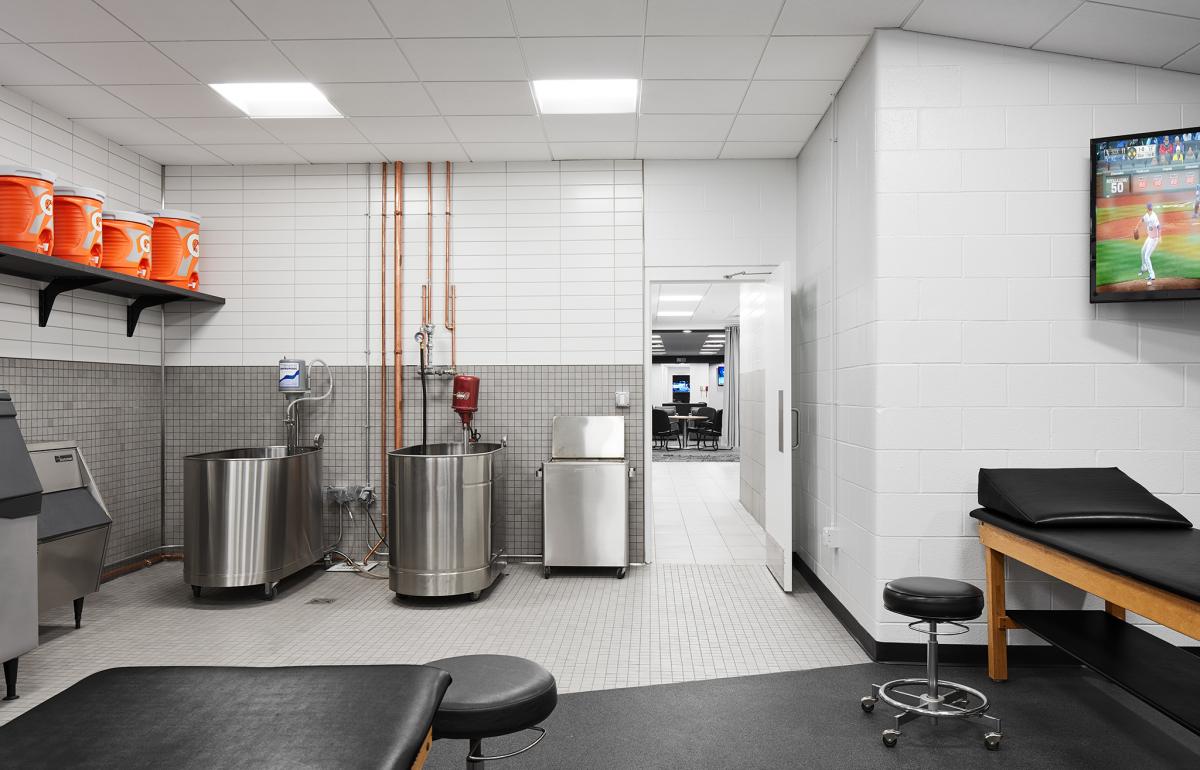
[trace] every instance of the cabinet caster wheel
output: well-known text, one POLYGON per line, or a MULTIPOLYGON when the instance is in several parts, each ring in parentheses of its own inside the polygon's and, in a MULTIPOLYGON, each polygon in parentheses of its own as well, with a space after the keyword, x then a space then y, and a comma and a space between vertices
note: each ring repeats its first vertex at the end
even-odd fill
POLYGON ((616 578, 619 580, 625 578, 627 572, 626 568, 618 568, 616 572, 616 578))
POLYGON ((277 594, 277 586, 273 583, 269 583, 263 585, 263 598, 268 601, 273 601, 277 594))
POLYGON ((998 733, 990 732, 984 735, 984 741, 986 749, 990 751, 997 751, 1000 749, 1000 745, 1002 734, 998 733))
POLYGON ((543 578, 548 580, 551 576, 551 567, 543 567, 543 578))
POLYGON ((471 602, 475 602, 479 600, 481 596, 481 592, 476 591, 469 594, 469 599, 471 602))
POLYGON ((866 696, 860 700, 860 705, 863 711, 867 713, 872 713, 877 701, 874 697, 866 696))
POLYGON ((198 585, 191 585, 192 594, 194 598, 200 598, 202 593, 202 587, 198 585))
POLYGON ((890 729, 882 731, 882 740, 884 745, 889 748, 897 746, 898 738, 900 734, 898 730, 890 729))

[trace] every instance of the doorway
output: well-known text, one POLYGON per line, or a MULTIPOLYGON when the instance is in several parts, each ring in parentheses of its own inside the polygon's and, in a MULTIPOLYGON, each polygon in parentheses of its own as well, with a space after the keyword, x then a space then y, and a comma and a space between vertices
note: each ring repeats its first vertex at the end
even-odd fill
POLYGON ((742 500, 753 488, 743 483, 739 422, 742 400, 738 387, 740 369, 738 344, 742 285, 733 281, 693 283, 651 281, 648 292, 648 310, 650 321, 647 402, 651 409, 651 495, 654 560, 664 563, 719 564, 764 564, 767 538, 761 522, 756 520, 742 500))

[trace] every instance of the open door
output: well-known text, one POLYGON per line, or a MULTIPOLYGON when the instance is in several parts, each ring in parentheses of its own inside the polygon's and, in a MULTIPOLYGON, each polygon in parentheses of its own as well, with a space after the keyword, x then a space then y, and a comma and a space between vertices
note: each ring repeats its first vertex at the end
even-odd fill
POLYGON ((741 351, 743 375, 742 443, 744 467, 742 477, 744 505, 748 498, 754 507, 747 506, 763 525, 766 535, 765 564, 784 591, 792 591, 792 452, 797 436, 791 404, 791 314, 789 265, 783 264, 776 268, 764 282, 743 284, 741 296, 742 318, 741 351))

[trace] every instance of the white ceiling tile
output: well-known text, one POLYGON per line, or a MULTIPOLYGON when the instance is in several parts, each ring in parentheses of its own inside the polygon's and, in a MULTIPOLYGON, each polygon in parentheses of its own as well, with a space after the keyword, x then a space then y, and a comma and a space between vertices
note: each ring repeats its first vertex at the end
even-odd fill
POLYGON ((726 142, 719 157, 723 159, 731 159, 740 158, 744 159, 763 158, 793 158, 797 156, 804 145, 804 140, 790 142, 777 142, 773 141, 761 142, 750 142, 734 141, 726 142))
POLYGON ((645 42, 643 73, 645 78, 682 79, 731 78, 749 79, 753 74, 766 42, 767 37, 646 37, 645 42))
POLYGON ((723 141, 728 135, 734 115, 705 115, 642 115, 638 122, 638 141, 723 141))
POLYGON ((262 39, 264 35, 229 0, 111 0, 96 0, 99 4, 148 41, 213 40, 243 40, 262 39))
POLYGON ((204 83, 253 82, 291 82, 304 80, 299 71, 268 41, 195 41, 156 43, 158 48, 204 83))
POLYGON ((0 44, 6 43, 10 43, 19 42, 17 39, 0 30, 0 44))
POLYGON ((642 39, 638 37, 598 37, 594 38, 559 37, 555 38, 523 38, 522 42, 530 77, 536 79, 607 78, 638 78, 642 72, 642 39))
POLYGON ((322 83, 318 87, 343 115, 358 116, 438 115, 438 110, 420 83, 322 83))
POLYGON ((713 114, 737 112, 746 92, 747 82, 732 80, 646 80, 641 83, 641 113, 646 114, 664 113, 668 114, 703 113, 713 114))
POLYGON ((1193 0, 1117 0, 1114 4, 1147 10, 1173 14, 1195 18, 1200 18, 1200 4, 1193 0))
POLYGON ((85 85, 61 85, 59 86, 13 86, 12 89, 48 109, 66 118, 103 118, 126 117, 146 117, 143 113, 100 87, 85 85))
POLYGON ((391 82, 416 80, 415 74, 392 39, 378 40, 308 40, 280 41, 275 44, 291 62, 312 82, 391 82))
POLYGON ((1151 66, 1163 66, 1194 47, 1200 39, 1200 19, 1188 19, 1151 12, 1090 3, 1085 3, 1033 46, 1038 49, 1151 66), (1145 34, 1130 34, 1134 30, 1141 30, 1145 34))
POLYGON ((472 142, 544 142, 545 138, 540 120, 533 116, 453 116, 445 118, 458 140, 465 143, 472 142))
POLYGON ((338 0, 334 3, 327 0, 234 0, 250 20, 270 38, 277 40, 299 39, 376 38, 391 38, 390 33, 371 6, 369 0, 338 0))
POLYGON ((365 137, 373 143, 401 144, 406 143, 452 143, 455 139, 443 117, 364 117, 352 119, 354 123, 365 137))
POLYGON ((424 85, 442 115, 531 115, 537 113, 528 81, 511 82, 429 82, 424 85))
POLYGON ((714 159, 718 157, 723 145, 722 141, 699 142, 653 141, 649 142, 639 141, 637 145, 637 157, 645 159, 714 159))
POLYGON ((504 142, 484 142, 480 143, 464 143, 464 148, 473 162, 494 161, 526 161, 551 160, 552 158, 548 144, 533 142, 522 143, 504 142))
POLYGON ((107 90, 152 117, 238 117, 244 114, 207 85, 199 84, 171 85, 122 85, 106 86, 107 90))
POLYGON ((993 0, 924 0, 904 25, 905 29, 909 30, 1024 47, 1030 46, 1065 18, 1080 5, 1080 0, 1009 0, 1001 4, 993 0))
POLYGON ((846 77, 869 38, 865 36, 806 36, 802 37, 772 37, 755 75, 755 79, 832 79, 841 80, 846 77))
POLYGON ((1200 44, 1183 55, 1167 64, 1167 68, 1191 73, 1200 74, 1200 44))
POLYGON ((738 0, 734 3, 727 0, 648 0, 646 35, 769 35, 781 8, 782 0, 738 0))
POLYGON ((592 0, 510 0, 518 34, 524 37, 575 36, 601 36, 642 35, 646 11, 645 0, 606 0, 599 2, 592 0))
POLYGON ((894 28, 899 26, 921 0, 787 0, 774 29, 774 35, 869 35, 875 28, 894 28))
POLYGON ((87 84, 86 80, 38 51, 24 44, 0 44, 0 83, 7 85, 44 85, 67 84, 87 84))
POLYGON ((614 115, 547 115, 542 118, 547 138, 552 142, 623 141, 633 141, 636 136, 636 116, 632 114, 618 114, 614 115))
POLYGON ((841 85, 841 80, 808 80, 806 81, 753 81, 750 86, 740 110, 741 114, 823 114, 830 104, 841 85))
POLYGON ((64 66, 83 75, 97 85, 122 84, 153 84, 194 83, 195 79, 146 42, 97 42, 93 43, 58 43, 38 44, 38 49, 64 66))
POLYGON ((781 142, 802 141, 809 135, 820 119, 820 115, 786 115, 780 116, 740 115, 735 118, 729 137, 729 141, 774 141, 781 142))
POLYGON ((229 165, 225 161, 207 150, 195 145, 183 144, 168 145, 158 144, 150 145, 128 145, 126 148, 159 163, 175 165, 229 165))
POLYGON ((256 121, 262 128, 284 143, 295 145, 299 143, 326 144, 340 144, 365 143, 367 140, 349 118, 279 118, 277 119, 260 119, 256 121))
POLYGON ((7 32, 25 42, 66 42, 135 41, 139 39, 135 33, 90 0, 0 0, 0 25, 7 32))
POLYGON ((182 118, 163 118, 162 123, 198 145, 224 144, 274 143, 278 140, 248 117, 201 118, 186 117, 182 118))
POLYGON ((636 157, 636 142, 550 142, 550 150, 554 160, 577 160, 614 159, 632 159, 636 157))
POLYGON ((511 21, 507 4, 496 0, 401 0, 373 0, 373 4, 388 26, 393 36, 399 38, 431 37, 440 38, 467 37, 501 37, 515 34, 511 21))
POLYGON ((357 163, 382 161, 386 159, 372 144, 340 143, 303 143, 289 145, 310 163, 357 163))
POLYGON ((168 144, 189 144, 188 140, 156 120, 149 118, 102 118, 98 119, 81 119, 76 121, 86 128, 123 145, 168 144))
POLYGON ((456 81, 521 80, 526 79, 526 71, 519 44, 515 38, 464 38, 450 39, 441 38, 437 39, 405 39, 399 41, 401 48, 421 80, 440 81, 456 81))
POLYGON ((306 159, 288 146, 281 144, 221 144, 208 146, 208 149, 229 163, 241 165, 278 164, 284 164, 307 163, 306 159))
POLYGON ((467 154, 458 143, 402 143, 398 144, 376 144, 375 146, 391 160, 396 160, 405 162, 434 161, 450 161, 455 162, 468 160, 467 154))

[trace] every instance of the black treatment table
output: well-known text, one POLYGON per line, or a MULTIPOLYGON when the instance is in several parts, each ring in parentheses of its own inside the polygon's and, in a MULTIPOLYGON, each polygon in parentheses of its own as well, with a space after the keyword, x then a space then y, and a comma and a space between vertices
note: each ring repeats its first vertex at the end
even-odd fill
POLYGON ((140 667, 116 668, 93 674, 0 728, 0 767, 28 770, 39 768, 212 768, 256 770, 346 767, 397 770, 421 767, 427 755, 434 716, 451 679, 445 671, 422 665, 384 665, 380 666, 242 667, 140 667))
POLYGON ((1128 610, 1195 639, 1200 639, 1200 530, 1175 528, 1109 527, 1035 527, 985 507, 970 514, 980 522, 979 535, 984 548, 987 579, 988 653, 989 676, 998 682, 1007 679, 1007 630, 1025 628, 1194 732, 1200 734, 1200 658, 1125 621, 1128 610), (1105 600, 1105 610, 1008 610, 1005 601, 1005 560, 1013 559, 1105 600))

